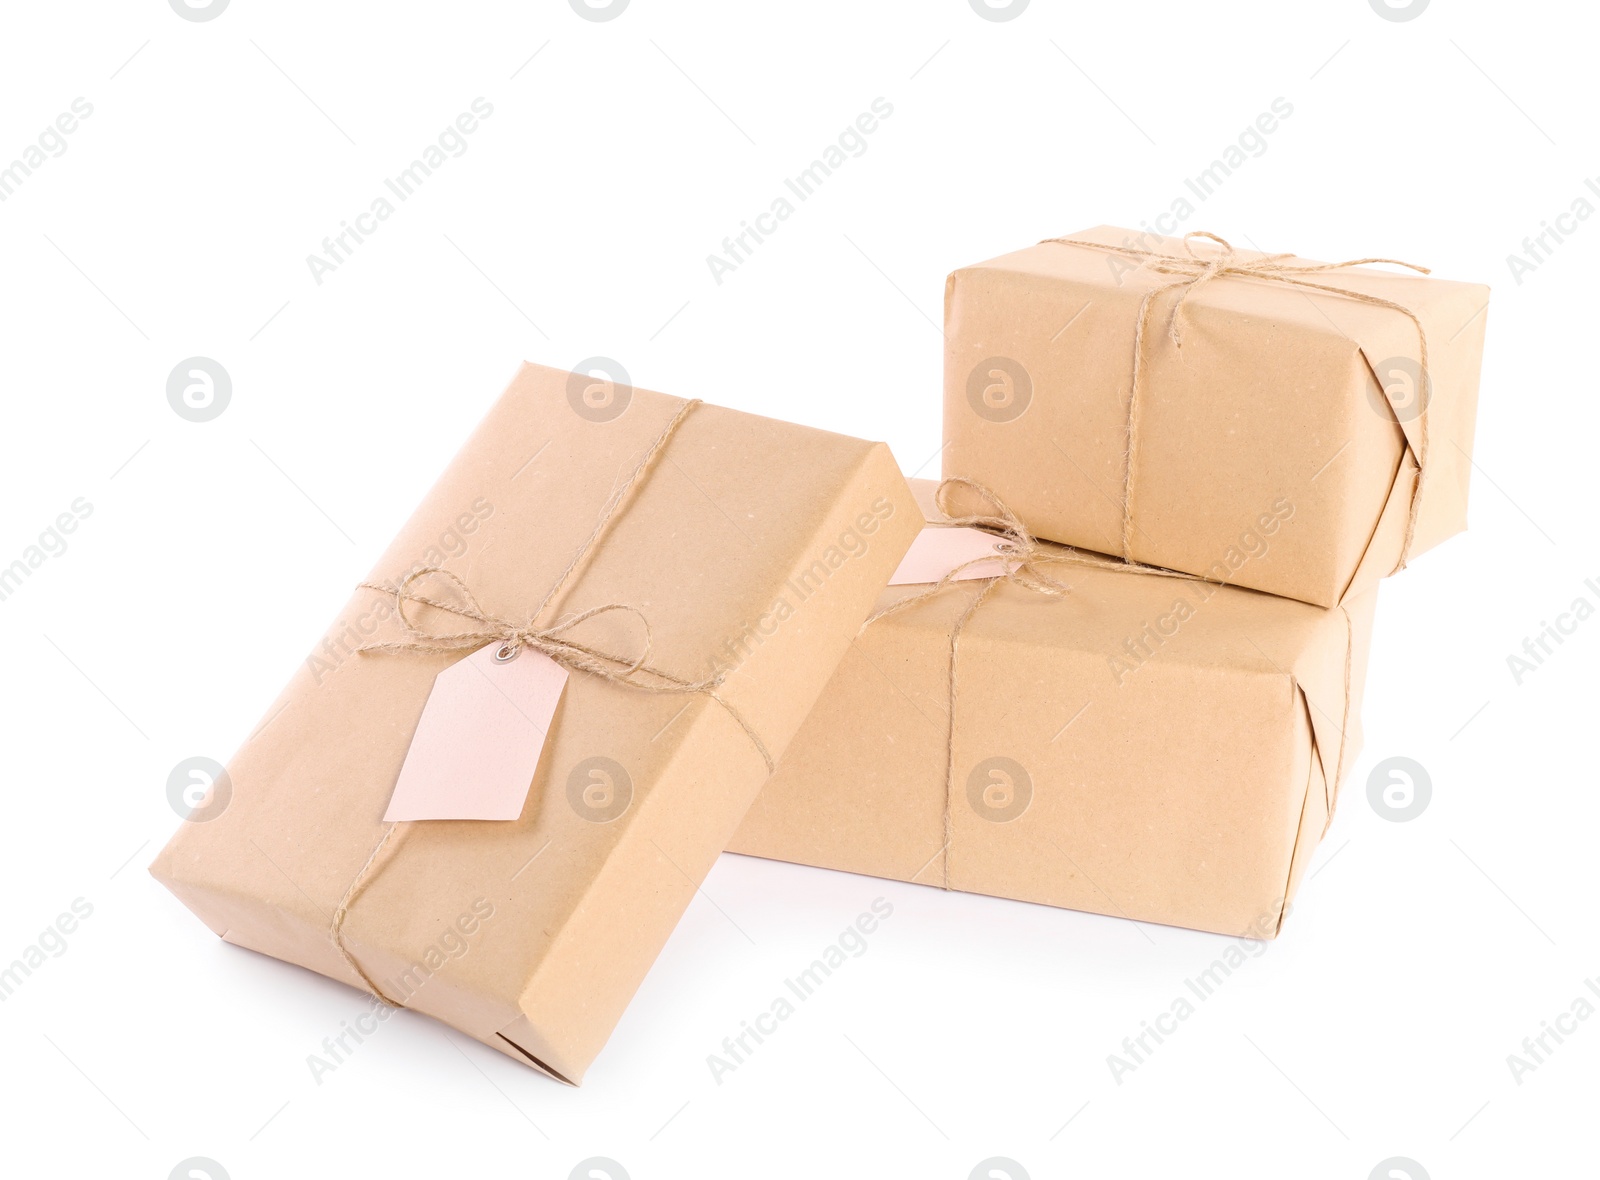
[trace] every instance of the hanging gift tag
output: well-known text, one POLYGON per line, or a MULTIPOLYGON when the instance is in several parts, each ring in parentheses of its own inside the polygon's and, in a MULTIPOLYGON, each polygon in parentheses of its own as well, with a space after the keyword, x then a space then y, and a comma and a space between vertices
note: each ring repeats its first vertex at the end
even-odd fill
POLYGON ((495 643, 475 651, 438 674, 417 726, 384 817, 385 822, 424 820, 515 820, 520 817, 534 777, 546 736, 568 677, 567 670, 540 652, 495 643))
POLYGON ((980 562, 956 573, 955 580, 977 579, 1003 576, 1007 571, 1005 562, 996 555, 997 536, 979 529, 962 527, 928 527, 917 536, 888 584, 895 585, 938 582, 953 570, 967 562, 980 562))

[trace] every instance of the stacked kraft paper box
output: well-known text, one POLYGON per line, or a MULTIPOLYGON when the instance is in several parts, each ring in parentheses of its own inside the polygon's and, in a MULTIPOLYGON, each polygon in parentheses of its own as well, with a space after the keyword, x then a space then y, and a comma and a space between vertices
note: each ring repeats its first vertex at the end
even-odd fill
POLYGON ((1360 706, 1378 581, 1463 528, 1488 290, 1373 258, 1333 264, 1237 249, 1209 234, 1170 239, 1103 226, 954 272, 946 288, 943 482, 905 480, 882 445, 526 364, 347 605, 319 644, 226 769, 225 805, 190 816, 151 870, 224 940, 296 963, 442 1021, 561 1081, 580 1082, 722 850, 1234 936, 1276 937, 1360 746, 1360 706), (515 789, 488 806, 488 783, 515 789))

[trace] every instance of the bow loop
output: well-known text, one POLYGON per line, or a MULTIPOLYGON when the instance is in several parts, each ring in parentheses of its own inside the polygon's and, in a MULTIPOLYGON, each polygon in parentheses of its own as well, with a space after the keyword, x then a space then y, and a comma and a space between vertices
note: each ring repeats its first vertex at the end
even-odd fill
POLYGON ((977 481, 963 477, 950 477, 941 482, 935 493, 935 504, 947 518, 950 526, 982 528, 999 534, 1005 543, 1020 556, 1030 555, 1037 547, 1037 541, 1022 522, 992 490, 977 481), (987 511, 964 515, 956 514, 949 499, 956 490, 963 490, 971 494, 987 511))

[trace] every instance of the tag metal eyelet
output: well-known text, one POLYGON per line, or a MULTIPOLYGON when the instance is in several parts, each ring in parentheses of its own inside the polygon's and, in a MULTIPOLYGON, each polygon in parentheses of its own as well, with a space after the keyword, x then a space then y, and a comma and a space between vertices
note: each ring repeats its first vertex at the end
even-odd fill
POLYGON ((496 663, 507 663, 516 658, 520 653, 521 648, 508 642, 502 644, 492 657, 496 663))

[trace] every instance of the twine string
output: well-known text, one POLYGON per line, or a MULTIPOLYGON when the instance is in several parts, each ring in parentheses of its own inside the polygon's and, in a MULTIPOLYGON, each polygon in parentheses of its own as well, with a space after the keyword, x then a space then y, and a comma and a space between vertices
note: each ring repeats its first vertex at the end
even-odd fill
MULTIPOLYGON (((1242 260, 1228 240, 1207 231, 1192 231, 1183 235, 1183 255, 1064 237, 1041 241, 1080 247, 1136 259, 1145 269, 1174 278, 1145 292, 1136 318, 1126 432, 1126 450, 1121 547, 1122 556, 1132 562, 1135 529, 1135 476, 1145 371, 1144 346, 1155 298, 1169 292, 1177 293, 1166 319, 1166 335, 1175 348, 1182 349, 1185 304, 1200 288, 1228 276, 1275 282, 1396 311, 1410 320, 1418 334, 1421 395, 1425 398, 1430 383, 1427 333, 1417 313, 1398 302, 1331 284, 1312 281, 1302 276, 1374 264, 1394 265, 1429 275, 1429 268, 1392 258, 1368 257, 1333 263, 1294 261, 1294 254, 1273 254, 1242 260), (1194 246, 1197 239, 1206 239, 1221 247, 1220 252, 1198 253, 1194 246)), ((1429 444, 1426 400, 1418 413, 1417 478, 1411 499, 1396 572, 1405 567, 1413 546, 1423 494, 1429 444)))

